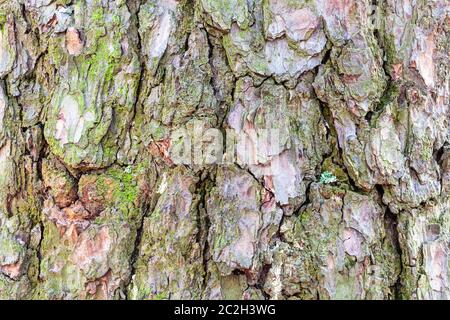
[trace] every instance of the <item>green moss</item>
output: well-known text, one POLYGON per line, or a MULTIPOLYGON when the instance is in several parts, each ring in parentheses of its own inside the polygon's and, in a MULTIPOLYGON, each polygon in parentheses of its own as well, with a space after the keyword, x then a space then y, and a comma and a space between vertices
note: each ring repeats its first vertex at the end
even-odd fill
POLYGON ((104 15, 103 10, 101 7, 96 9, 92 12, 91 18, 91 22, 92 21, 97 24, 103 24, 104 22, 104 15))
POLYGON ((53 63, 57 68, 61 65, 65 55, 63 51, 61 43, 61 39, 57 38, 52 38, 49 40, 48 53, 53 63))
POLYGON ((336 285, 336 292, 333 298, 337 300, 341 300, 356 299, 358 298, 357 294, 358 290, 356 288, 356 279, 354 276, 344 275, 338 275, 338 279, 336 285))
POLYGON ((161 292, 155 295, 152 296, 153 300, 166 300, 168 299, 168 295, 167 292, 161 292))
POLYGON ((121 19, 120 15, 116 14, 114 16, 113 14, 112 20, 112 24, 117 27, 120 27, 121 25, 121 19))
POLYGON ((203 0, 202 4, 205 9, 211 16, 215 21, 225 28, 229 28, 233 20, 235 20, 241 28, 248 28, 248 13, 247 4, 246 0, 230 0, 226 1, 208 0, 203 0))
POLYGON ((310 221, 313 214, 314 213, 310 210, 306 210, 300 213, 299 220, 301 225, 305 225, 310 221))
POLYGON ((4 11, 0 11, 0 25, 4 25, 5 24, 7 20, 7 16, 5 12, 4 11))
POLYGON ((100 79, 102 79, 103 84, 106 89, 114 79, 115 68, 121 55, 120 43, 114 43, 112 47, 109 43, 107 39, 102 39, 99 43, 96 52, 88 60, 84 57, 80 58, 80 62, 85 65, 88 72, 87 76, 89 81, 94 82, 94 83, 100 79))
POLYGON ((390 86, 386 89, 385 93, 380 100, 378 109, 384 109, 384 107, 393 101, 396 100, 399 95, 400 91, 399 86, 393 83, 390 83, 390 86))
POLYGON ((109 159, 115 157, 115 156, 117 152, 117 146, 114 146, 104 145, 103 148, 104 157, 109 159))
POLYGON ((58 0, 54 3, 57 5, 61 5, 64 6, 68 5, 73 1, 71 0, 58 0))
POLYGON ((137 182, 138 177, 142 172, 143 169, 141 165, 136 167, 118 168, 114 168, 108 171, 108 175, 115 181, 114 191, 113 195, 115 203, 124 214, 129 218, 134 218, 139 212, 138 208, 136 208, 137 204, 139 188, 137 182))

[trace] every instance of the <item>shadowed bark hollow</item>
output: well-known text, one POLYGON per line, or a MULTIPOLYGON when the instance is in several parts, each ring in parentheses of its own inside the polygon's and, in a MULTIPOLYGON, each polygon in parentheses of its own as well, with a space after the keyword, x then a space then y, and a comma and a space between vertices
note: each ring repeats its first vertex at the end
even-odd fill
POLYGON ((0 0, 0 299, 450 299, 450 141, 449 137, 450 5, 443 0, 0 0), (225 156, 234 155, 228 163, 213 163, 209 153, 215 146, 209 132, 240 135, 250 147, 249 155, 227 150, 225 156), (202 150, 201 158, 189 164, 178 162, 172 155, 181 148, 176 132, 204 138, 192 141, 187 149, 202 150), (276 128, 281 148, 258 144, 256 133, 276 128), (244 161, 248 155, 257 160, 251 163, 244 161))

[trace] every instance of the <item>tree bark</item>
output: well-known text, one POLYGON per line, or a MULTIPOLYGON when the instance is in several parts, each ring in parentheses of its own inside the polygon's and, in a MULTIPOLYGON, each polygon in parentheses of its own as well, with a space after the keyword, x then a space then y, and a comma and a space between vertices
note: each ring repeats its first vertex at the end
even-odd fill
POLYGON ((128 0, 0 0, 0 299, 450 299, 450 142, 449 135, 450 7, 446 0, 128 0), (259 140, 265 129, 276 129, 280 149, 259 140), (250 149, 228 149, 231 136, 243 137, 250 149), (210 151, 223 143, 227 148, 222 158, 211 162, 210 151), (179 150, 189 151, 187 162, 176 157, 179 150), (216 141, 208 133, 223 135, 216 141), (257 161, 244 162, 248 155, 257 161))

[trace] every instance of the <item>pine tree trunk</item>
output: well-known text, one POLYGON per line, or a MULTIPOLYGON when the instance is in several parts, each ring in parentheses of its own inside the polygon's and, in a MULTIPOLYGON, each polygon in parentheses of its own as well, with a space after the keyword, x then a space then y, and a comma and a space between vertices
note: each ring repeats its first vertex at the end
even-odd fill
POLYGON ((450 299, 450 146, 449 142, 450 6, 446 0, 92 0, 0 0, 0 299, 450 299), (277 131, 278 149, 260 139, 266 129, 277 131), (229 145, 235 135, 244 140, 247 149, 229 145))

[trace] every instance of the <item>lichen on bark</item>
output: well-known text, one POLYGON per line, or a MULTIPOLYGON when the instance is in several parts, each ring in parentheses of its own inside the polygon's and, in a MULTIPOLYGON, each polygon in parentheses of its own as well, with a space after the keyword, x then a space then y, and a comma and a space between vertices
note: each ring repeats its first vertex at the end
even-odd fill
POLYGON ((450 138, 449 133, 450 7, 447 1, 338 0, 7 0, 0 3, 0 299, 450 299, 450 138), (214 135, 195 140, 196 135, 208 132, 223 135, 220 145, 236 134, 249 149, 244 153, 234 149, 222 156, 230 161, 210 162, 214 135), (205 151, 192 163, 178 162, 173 153, 182 149, 179 132, 195 139, 188 149, 205 151), (277 129, 279 149, 264 141, 261 131, 277 129))

